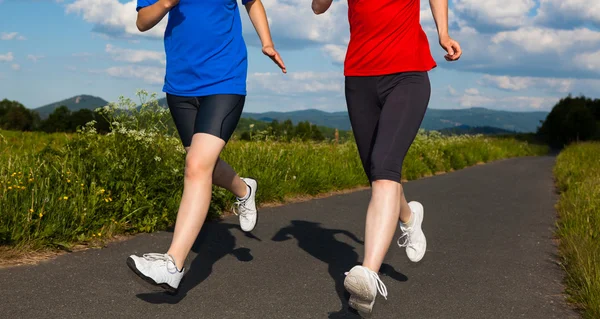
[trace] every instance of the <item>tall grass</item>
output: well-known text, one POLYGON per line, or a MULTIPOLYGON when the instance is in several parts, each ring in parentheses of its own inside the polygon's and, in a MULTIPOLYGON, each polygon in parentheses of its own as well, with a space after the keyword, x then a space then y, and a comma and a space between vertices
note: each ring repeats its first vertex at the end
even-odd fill
MULTIPOLYGON (((101 110, 111 124, 112 132, 107 135, 96 134, 92 123, 73 135, 58 134, 0 132, 0 244, 18 247, 55 247, 95 241, 123 233, 150 232, 165 228, 173 223, 181 196, 185 153, 178 138, 171 133, 170 115, 159 107, 154 98, 146 102, 146 95, 142 93, 143 107, 138 109, 133 101, 124 99, 101 110)), ((221 156, 242 175, 256 178, 260 185, 257 199, 259 203, 284 201, 288 198, 368 185, 354 142, 285 142, 257 141, 247 142, 232 140, 221 156)), ((444 138, 436 132, 428 133, 420 132, 407 156, 402 175, 409 180, 443 171, 456 170, 476 163, 517 156, 545 154, 546 149, 513 140, 466 136, 444 138)), ((215 187, 209 214, 210 218, 217 218, 233 204, 234 197, 224 190, 215 187)))
POLYGON ((561 195, 558 205, 559 217, 557 233, 560 239, 560 251, 567 274, 567 291, 572 301, 582 308, 585 318, 600 318, 600 143, 584 143, 569 146, 559 154, 554 172, 561 195))

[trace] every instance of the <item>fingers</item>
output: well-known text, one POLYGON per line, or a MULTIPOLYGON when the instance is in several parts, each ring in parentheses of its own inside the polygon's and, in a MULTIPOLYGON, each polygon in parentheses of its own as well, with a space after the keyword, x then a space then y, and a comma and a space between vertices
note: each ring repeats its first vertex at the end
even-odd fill
POLYGON ((279 54, 276 52, 274 57, 272 57, 273 61, 281 68, 283 73, 287 73, 287 71, 284 63, 279 54))
POLYGON ((265 50, 264 53, 271 58, 274 63, 279 67, 280 67, 283 73, 287 73, 287 71, 285 65, 278 52, 275 50, 271 48, 269 48, 265 50))
POLYGON ((448 61, 455 61, 459 59, 462 54, 462 51, 459 44, 455 41, 453 40, 444 45, 444 49, 449 53, 445 55, 445 59, 448 61))

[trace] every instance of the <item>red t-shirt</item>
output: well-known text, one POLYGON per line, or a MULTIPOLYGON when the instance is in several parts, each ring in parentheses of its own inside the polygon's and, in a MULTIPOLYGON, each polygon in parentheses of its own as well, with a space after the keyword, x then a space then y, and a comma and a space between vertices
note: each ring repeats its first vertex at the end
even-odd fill
POLYGON ((349 9, 348 16, 350 27, 350 39, 344 65, 344 75, 349 76, 374 76, 413 71, 428 71, 437 66, 431 54, 428 39, 420 24, 420 0, 348 0, 349 9))

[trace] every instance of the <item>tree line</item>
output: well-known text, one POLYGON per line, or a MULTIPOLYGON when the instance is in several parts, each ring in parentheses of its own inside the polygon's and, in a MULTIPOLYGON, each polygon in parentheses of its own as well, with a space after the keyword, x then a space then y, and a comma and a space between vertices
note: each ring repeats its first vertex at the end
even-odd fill
MULTIPOLYGON (((94 111, 87 109, 72 111, 67 106, 61 106, 55 109, 46 119, 42 119, 36 111, 27 108, 19 102, 5 99, 0 102, 0 129, 22 131, 41 131, 49 133, 63 132, 72 133, 92 120, 96 121, 95 128, 100 133, 110 133, 110 124, 102 115, 94 111)), ((246 118, 241 118, 234 134, 241 140, 266 140, 289 141, 294 140, 311 141, 322 141, 326 139, 332 139, 336 137, 335 129, 326 127, 319 127, 308 122, 300 122, 295 125, 289 120, 279 123, 276 119, 270 123, 246 118)), ((170 120, 168 126, 169 132, 176 132, 174 125, 170 120)))
POLYGON ((93 120, 97 121, 96 128, 99 132, 105 133, 109 131, 109 123, 98 113, 88 109, 82 109, 74 112, 70 110, 65 106, 61 106, 57 108, 45 119, 41 119, 39 113, 26 107, 17 101, 12 101, 5 99, 0 102, 0 129, 22 131, 41 131, 49 133, 64 132, 70 133, 74 132, 80 127, 93 120))

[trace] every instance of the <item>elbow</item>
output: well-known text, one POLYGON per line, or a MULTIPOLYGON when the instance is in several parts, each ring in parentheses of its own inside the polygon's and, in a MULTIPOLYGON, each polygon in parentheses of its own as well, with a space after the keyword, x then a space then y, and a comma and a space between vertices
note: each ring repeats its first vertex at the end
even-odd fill
POLYGON ((149 28, 142 23, 141 23, 139 19, 136 21, 136 25, 137 29, 141 32, 144 32, 148 30, 149 28))
POLYGON ((312 10, 315 15, 319 15, 325 13, 327 9, 320 6, 314 2, 313 2, 312 6, 312 10))

